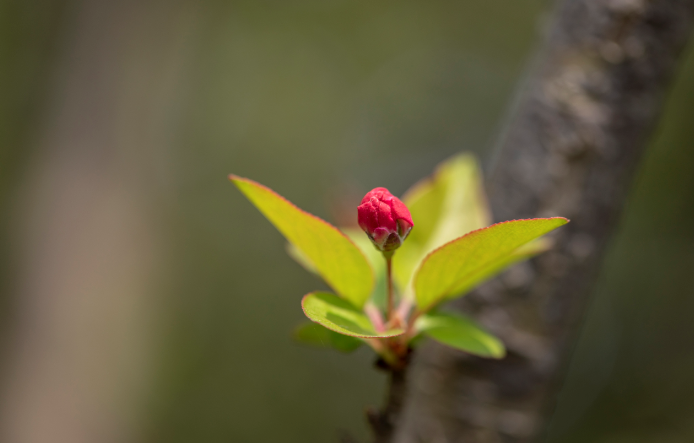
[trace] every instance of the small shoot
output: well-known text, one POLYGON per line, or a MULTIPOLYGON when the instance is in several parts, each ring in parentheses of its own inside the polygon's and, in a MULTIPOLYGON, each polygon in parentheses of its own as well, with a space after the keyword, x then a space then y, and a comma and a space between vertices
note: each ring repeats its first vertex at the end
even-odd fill
POLYGON ((552 242, 543 236, 567 223, 567 219, 559 217, 507 221, 489 226, 491 220, 478 166, 470 155, 456 156, 440 165, 433 176, 416 184, 401 201, 384 188, 376 188, 365 195, 357 209, 357 220, 364 233, 353 229, 341 230, 297 207, 270 189, 251 180, 232 175, 230 179, 239 189, 287 239, 289 254, 306 269, 322 278, 336 293, 312 292, 302 299, 303 312, 313 322, 301 326, 295 333, 295 338, 303 343, 350 353, 366 342, 394 372, 406 366, 414 343, 424 336, 451 347, 481 357, 497 359, 505 357, 504 344, 471 319, 460 314, 440 311, 440 305, 452 299, 463 296, 476 286, 512 265, 546 251, 552 242))

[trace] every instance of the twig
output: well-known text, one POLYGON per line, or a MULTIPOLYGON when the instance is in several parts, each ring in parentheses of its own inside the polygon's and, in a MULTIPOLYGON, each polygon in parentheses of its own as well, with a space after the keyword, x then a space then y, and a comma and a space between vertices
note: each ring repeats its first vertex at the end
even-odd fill
POLYGON ((405 360, 401 366, 397 368, 387 365, 384 361, 379 359, 376 363, 377 367, 389 373, 389 382, 386 402, 382 409, 378 410, 372 407, 367 409, 366 413, 368 421, 374 434, 374 443, 391 443, 393 440, 394 432, 401 416, 407 393, 407 378, 410 357, 409 353, 405 360))
POLYGON ((393 281, 392 274, 392 255, 388 255, 384 258, 386 259, 387 267, 387 318, 386 316, 388 322, 391 323, 393 319, 394 309, 393 281))

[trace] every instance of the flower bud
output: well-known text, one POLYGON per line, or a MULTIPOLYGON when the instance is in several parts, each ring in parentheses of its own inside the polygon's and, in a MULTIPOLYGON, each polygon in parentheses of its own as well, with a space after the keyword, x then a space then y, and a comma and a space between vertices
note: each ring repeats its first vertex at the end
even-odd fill
POLYGON ((385 188, 379 186, 366 194, 358 208, 358 224, 366 233, 378 249, 386 253, 390 253, 399 247, 409 234, 413 226, 411 214, 403 202, 393 195, 385 188))

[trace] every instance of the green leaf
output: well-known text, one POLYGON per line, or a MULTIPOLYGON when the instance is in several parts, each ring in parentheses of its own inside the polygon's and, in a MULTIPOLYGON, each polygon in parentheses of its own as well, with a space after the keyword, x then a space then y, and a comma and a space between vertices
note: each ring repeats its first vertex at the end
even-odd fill
POLYGON ((316 275, 320 276, 319 272, 313 264, 305 254, 292 243, 287 242, 285 247, 286 253, 306 270, 316 275))
POLYGON ((549 249, 552 243, 548 238, 539 238, 520 247, 509 255, 493 262, 492 263, 477 270, 467 278, 461 281, 459 285, 451 291, 449 296, 445 297, 448 299, 456 298, 464 295, 469 291, 507 268, 515 264, 533 257, 538 254, 544 252, 549 249))
POLYGON ((376 282, 369 300, 373 302, 378 307, 385 310, 386 306, 387 292, 386 269, 386 262, 382 252, 375 247, 363 230, 351 228, 347 228, 342 230, 359 248, 367 258, 375 274, 375 278, 376 282))
POLYGON ((475 280, 483 270, 508 257, 521 246, 567 223, 567 219, 560 217, 549 218, 507 221, 471 232, 438 248, 427 256, 422 263, 414 279, 415 298, 420 311, 427 311, 446 298, 454 295, 455 291, 475 280))
POLYGON ((499 359, 504 357, 506 352, 503 343, 497 338, 485 330, 469 318, 459 314, 439 312, 431 312, 423 315, 416 320, 415 327, 424 334, 443 344, 478 356, 499 359))
POLYGON ((341 230, 361 251, 367 259, 375 273, 378 275, 382 274, 385 269, 385 260, 382 252, 377 249, 364 231, 359 228, 345 228, 341 230))
POLYGON ((364 255, 354 243, 336 228, 324 221, 300 209, 270 189, 251 180, 231 175, 230 179, 241 191, 263 214, 303 255, 315 268, 318 274, 340 295, 357 307, 361 307, 370 296, 374 283, 373 271, 364 255))
POLYGON ((490 216, 483 188, 481 172, 473 156, 468 154, 460 154, 442 163, 432 177, 419 182, 410 189, 402 199, 411 212, 415 226, 408 238, 393 257, 393 270, 396 283, 402 291, 408 289, 415 270, 427 254, 444 244, 469 232, 490 225, 490 216))
POLYGON ((305 295, 302 301, 302 307, 306 316, 311 320, 335 332, 353 337, 364 338, 381 338, 397 336, 403 334, 405 330, 399 329, 394 329, 382 332, 377 332, 366 315, 344 300, 330 293, 319 292, 316 292, 305 295))
MULTIPOLYGON (((368 237, 361 229, 348 228, 344 228, 340 230, 351 239, 367 258, 376 276, 376 282, 369 300, 374 302, 380 308, 385 309, 387 285, 386 286, 385 260, 382 253, 376 249, 371 241, 368 237)), ((287 254, 308 271, 315 274, 319 274, 316 268, 313 264, 297 247, 290 243, 287 243, 286 248, 287 254)))
POLYGON ((344 353, 348 353, 353 351, 360 347, 364 342, 360 339, 338 333, 324 327, 317 323, 310 322, 300 325, 294 332, 294 338, 299 342, 313 346, 325 348, 332 348, 344 353))

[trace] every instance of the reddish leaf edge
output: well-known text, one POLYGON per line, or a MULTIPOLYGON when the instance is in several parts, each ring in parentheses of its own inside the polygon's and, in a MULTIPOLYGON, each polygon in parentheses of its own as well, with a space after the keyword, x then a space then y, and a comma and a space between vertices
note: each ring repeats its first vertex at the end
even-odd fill
MULTIPOLYGON (((376 339, 396 337, 405 334, 406 330, 401 330, 403 331, 395 334, 377 335, 372 336, 370 335, 359 335, 353 334, 348 336, 357 338, 366 339, 376 339)), ((315 321, 308 316, 304 307, 304 303, 307 298, 308 297, 315 294, 317 292, 312 292, 303 296, 301 302, 302 310, 304 314, 309 320, 326 328, 334 332, 344 335, 341 331, 338 331, 330 327, 315 321)), ((355 307, 355 309, 359 309, 355 307)))
MULTIPOLYGON (((566 225, 570 220, 564 217, 546 217, 544 218, 514 219, 496 223, 483 228, 480 228, 469 232, 438 247, 425 256, 417 270, 417 274, 412 286, 416 287, 416 284, 419 277, 419 271, 432 255, 451 244, 464 238, 499 225, 521 221, 542 220, 555 220, 560 219, 566 222, 556 228, 566 225)), ((446 292, 437 303, 433 303, 427 310, 428 311, 434 308, 441 301, 446 298, 447 294, 446 292)), ((455 284, 446 290, 450 291, 455 284)), ((519 246, 519 247, 529 243, 529 241, 519 246)))
MULTIPOLYGON (((352 244, 364 259, 371 273, 372 280, 373 282, 371 290, 372 292, 376 281, 375 273, 368 259, 358 246, 345 234, 336 227, 321 218, 302 209, 297 206, 289 200, 270 188, 254 180, 233 174, 229 174, 228 177, 231 182, 243 193, 236 181, 241 181, 253 184, 269 192, 295 208, 302 213, 311 217, 324 224, 335 231, 352 244)), ((321 273, 321 277, 325 280, 325 278, 321 273)))

